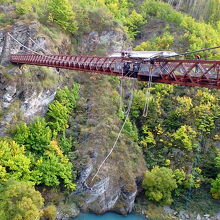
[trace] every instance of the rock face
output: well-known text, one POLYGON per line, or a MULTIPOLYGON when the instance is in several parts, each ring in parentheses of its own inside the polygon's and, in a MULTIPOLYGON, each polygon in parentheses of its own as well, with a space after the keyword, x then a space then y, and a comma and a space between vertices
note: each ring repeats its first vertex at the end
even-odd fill
POLYGON ((27 67, 20 69, 16 67, 6 66, 10 63, 9 60, 10 54, 17 53, 31 53, 27 49, 18 43, 7 34, 10 33, 14 38, 25 46, 41 54, 42 50, 46 50, 49 46, 48 39, 40 35, 39 30, 40 26, 37 22, 33 22, 27 25, 22 22, 17 22, 15 25, 8 29, 4 29, 0 30, 0 61, 2 65, 6 65, 5 67, 0 67, 0 108, 1 114, 0 135, 4 135, 6 130, 15 122, 21 120, 28 121, 33 120, 33 117, 45 115, 48 105, 54 98, 59 82, 54 83, 53 87, 48 88, 42 84, 47 80, 46 74, 50 74, 55 76, 58 75, 57 71, 53 69, 48 70, 43 79, 39 78, 42 74, 42 68, 34 67, 27 67), (29 37, 32 37, 37 43, 37 45, 30 41, 29 37))
MULTIPOLYGON (((58 85, 54 85, 54 88, 46 89, 48 88, 37 88, 34 82, 29 83, 22 73, 22 71, 17 68, 14 68, 10 71, 4 69, 0 70, 0 106, 1 116, 0 131, 0 135, 4 135, 8 128, 11 128, 11 125, 21 120, 26 121, 30 121, 35 118, 33 117, 42 116, 46 113, 48 105, 54 98, 56 91, 58 85), (7 71, 7 74, 4 72, 7 71)), ((55 70, 53 74, 57 74, 55 70)))
POLYGON ((76 191, 70 195, 70 198, 77 198, 80 203, 81 208, 85 211, 90 211, 99 214, 109 211, 114 211, 122 214, 126 214, 132 211, 134 205, 134 201, 138 190, 137 180, 141 178, 146 168, 142 153, 138 145, 128 139, 130 138, 123 134, 122 134, 120 139, 110 157, 109 157, 101 168, 96 178, 91 182, 100 165, 109 152, 113 145, 123 122, 119 121, 117 113, 118 109, 118 105, 112 101, 113 94, 117 94, 112 86, 105 77, 87 80, 85 75, 85 79, 81 79, 81 93, 85 100, 83 106, 85 110, 85 114, 77 115, 73 128, 79 131, 80 129, 79 141, 78 139, 79 145, 77 149, 81 153, 80 177, 77 183, 78 187, 76 191))
POLYGON ((1 64, 5 64, 9 63, 9 58, 10 54, 21 53, 33 53, 34 50, 35 51, 39 53, 43 52, 42 51, 41 47, 42 48, 46 50, 48 46, 47 47, 48 44, 45 37, 37 36, 39 33, 39 27, 40 27, 39 23, 35 22, 29 23, 31 24, 26 24, 22 22, 17 22, 15 25, 10 28, 0 30, 0 48, 1 60, 1 64), (31 41, 30 37, 34 39, 34 40, 38 44, 35 44, 31 41), (33 50, 33 51, 30 51, 26 48, 29 48, 33 50))
MULTIPOLYGON (((85 112, 81 115, 77 115, 74 125, 70 129, 75 130, 78 134, 78 142, 79 144, 77 149, 80 153, 80 176, 77 182, 77 190, 70 195, 70 199, 76 197, 82 210, 101 214, 111 210, 122 214, 126 214, 132 211, 138 190, 137 180, 141 179, 146 168, 144 159, 142 153, 137 144, 130 140, 128 136, 122 134, 113 152, 103 165, 94 181, 92 180, 100 165, 108 154, 114 143, 122 124, 118 117, 118 103, 114 99, 119 99, 117 91, 119 87, 119 81, 112 82, 107 77, 97 76, 94 77, 84 74, 75 78, 81 85, 81 96, 84 100, 82 107, 85 112)), ((103 55, 121 51, 130 47, 122 30, 115 30, 113 26, 110 31, 104 31, 100 32, 94 31, 82 38, 79 43, 78 48, 82 54, 98 54, 103 55)))
POLYGON ((109 31, 104 31, 100 33, 96 31, 91 32, 86 36, 83 37, 79 43, 79 45, 78 50, 82 52, 83 53, 91 53, 95 51, 98 51, 99 55, 112 54, 110 53, 116 52, 120 52, 125 49, 127 49, 128 45, 126 42, 127 39, 126 36, 122 30, 111 30, 109 31))
POLYGON ((77 214, 78 216, 80 212, 79 210, 74 203, 69 203, 71 204, 67 203, 61 203, 58 208, 57 217, 56 215, 56 220, 70 220, 68 219, 73 218, 77 216, 77 214))

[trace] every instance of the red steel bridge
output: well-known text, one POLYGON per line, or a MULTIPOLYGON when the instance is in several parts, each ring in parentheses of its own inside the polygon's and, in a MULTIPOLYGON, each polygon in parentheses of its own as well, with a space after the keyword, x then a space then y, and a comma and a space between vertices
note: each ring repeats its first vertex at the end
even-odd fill
POLYGON ((176 59, 163 56, 155 56, 143 55, 144 53, 135 56, 133 51, 133 56, 127 54, 121 53, 118 55, 113 55, 109 57, 97 56, 67 55, 49 55, 27 54, 15 54, 11 55, 10 60, 13 63, 52 67, 87 72, 109 75, 130 77, 142 81, 149 81, 149 79, 157 83, 176 84, 188 86, 195 86, 220 89, 220 60, 183 59, 176 59))

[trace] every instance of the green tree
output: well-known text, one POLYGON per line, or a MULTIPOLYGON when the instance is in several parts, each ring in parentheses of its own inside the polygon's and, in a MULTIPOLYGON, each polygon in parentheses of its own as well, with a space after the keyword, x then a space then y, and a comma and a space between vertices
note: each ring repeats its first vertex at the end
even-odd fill
POLYGON ((190 126, 182 125, 173 135, 173 144, 177 147, 179 147, 189 151, 192 151, 193 149, 193 143, 196 137, 196 133, 190 126))
POLYGON ((49 121, 48 124, 51 128, 53 130, 57 132, 61 132, 59 131, 64 130, 67 128, 68 128, 69 110, 66 106, 61 104, 59 101, 55 100, 54 102, 49 105, 48 110, 49 108, 47 115, 49 121))
POLYGON ((72 147, 73 149, 73 141, 72 137, 67 138, 66 135, 65 130, 60 138, 59 143, 59 145, 61 149, 64 153, 64 154, 68 154, 72 149, 73 151, 72 147))
POLYGON ((125 23, 125 24, 128 29, 129 36, 132 38, 134 38, 140 31, 141 26, 143 26, 146 22, 145 23, 144 19, 141 14, 137 13, 136 10, 133 10, 127 17, 125 23))
POLYGON ((40 192, 36 191, 32 185, 30 183, 22 181, 21 182, 15 181, 8 181, 0 186, 0 212, 1 220, 19 220, 23 219, 28 220, 32 220, 34 219, 39 220, 42 214, 41 212, 41 208, 43 207, 44 200, 41 195, 40 192))
POLYGON ((53 131, 57 132, 64 131, 67 127, 68 129, 68 120, 70 116, 70 114, 76 106, 79 96, 79 88, 80 88, 79 84, 74 83, 71 89, 65 86, 63 89, 58 90, 55 99, 55 101, 49 105, 47 114, 48 124, 51 128, 53 131))
POLYGON ((50 205, 46 207, 43 211, 43 217, 49 220, 55 220, 57 212, 56 206, 52 205, 50 205))
POLYGON ((61 28, 71 33, 75 33, 78 28, 75 19, 75 15, 71 6, 68 0, 50 0, 48 6, 48 10, 50 14, 49 17, 52 21, 56 22, 61 28))
POLYGON ((162 37, 160 37, 154 38, 146 42, 144 42, 139 45, 135 47, 135 50, 140 51, 161 50, 169 50, 172 45, 174 42, 174 38, 169 32, 165 32, 162 37))
POLYGON ((173 200, 171 194, 173 190, 177 188, 177 184, 174 175, 173 171, 171 169, 164 167, 159 168, 161 167, 156 166, 150 171, 146 171, 142 185, 143 187, 146 191, 146 195, 148 199, 165 204, 171 204, 173 200))
POLYGON ((55 98, 58 102, 67 107, 68 107, 69 110, 71 110, 76 107, 77 102, 79 98, 79 93, 80 85, 76 83, 74 83, 70 89, 66 86, 63 88, 58 90, 55 98))
POLYGON ((40 154, 38 155, 43 154, 50 142, 52 138, 52 132, 50 128, 47 124, 44 118, 36 118, 33 123, 32 123, 28 126, 27 127, 26 123, 22 123, 17 126, 16 126, 15 130, 13 134, 14 136, 14 140, 15 140, 20 144, 24 144, 27 149, 33 153, 40 154))
POLYGON ((32 175, 33 180, 37 181, 38 185, 40 183, 47 185, 45 186, 57 186, 61 184, 62 182, 67 189, 74 190, 76 186, 76 185, 72 183, 75 178, 75 176, 73 172, 73 168, 67 157, 63 155, 63 153, 59 147, 56 141, 51 141, 47 151, 45 151, 44 155, 40 157, 36 162, 35 160, 35 165, 33 170, 32 175))
POLYGON ((144 148, 150 148, 155 146, 156 144, 156 143, 153 133, 150 131, 149 131, 148 127, 144 125, 142 129, 143 131, 142 140, 140 141, 140 145, 144 148))
POLYGON ((15 141, 8 139, 2 140, 0 140, 0 181, 5 181, 11 178, 18 180, 29 180, 30 178, 30 166, 31 162, 29 158, 25 155, 25 150, 24 146, 19 146, 15 141))
POLYGON ((41 154, 46 150, 48 145, 49 145, 52 138, 52 133, 50 128, 48 127, 46 122, 44 118, 36 118, 33 123, 30 124, 29 129, 30 132, 28 137, 26 140, 25 146, 26 146, 28 150, 37 154, 41 154))
POLYGON ((24 122, 22 122, 14 128, 16 129, 14 130, 12 136, 13 134, 13 138, 18 144, 23 145, 27 143, 27 140, 30 134, 30 130, 26 123, 24 122))
POLYGON ((216 199, 220 199, 220 175, 219 173, 216 179, 212 181, 211 186, 211 193, 213 198, 216 199))
MULTIPOLYGON (((220 199, 220 173, 219 173, 216 178, 216 179, 212 181, 211 186, 211 193, 213 198, 216 199, 220 199)), ((220 153, 215 159, 216 168, 219 169, 220 169, 220 153)))

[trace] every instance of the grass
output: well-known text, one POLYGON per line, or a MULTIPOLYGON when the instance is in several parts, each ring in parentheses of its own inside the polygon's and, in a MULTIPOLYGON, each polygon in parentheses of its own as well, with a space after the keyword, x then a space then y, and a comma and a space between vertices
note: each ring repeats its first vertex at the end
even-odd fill
POLYGON ((31 67, 25 66, 25 67, 23 71, 23 79, 26 85, 33 85, 38 89, 36 90, 40 91, 43 89, 50 89, 54 88, 59 84, 57 83, 61 82, 63 77, 58 75, 58 73, 54 70, 56 69, 45 67, 40 66, 38 67, 31 67))

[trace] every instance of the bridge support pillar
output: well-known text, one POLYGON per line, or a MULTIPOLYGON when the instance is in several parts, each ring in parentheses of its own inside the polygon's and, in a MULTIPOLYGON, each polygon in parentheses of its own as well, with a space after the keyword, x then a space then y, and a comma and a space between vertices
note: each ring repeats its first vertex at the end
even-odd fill
POLYGON ((10 63, 9 59, 10 61, 10 54, 11 42, 11 38, 8 34, 8 31, 6 31, 4 35, 4 42, 1 55, 0 58, 0 64, 3 65, 9 64, 10 63))

